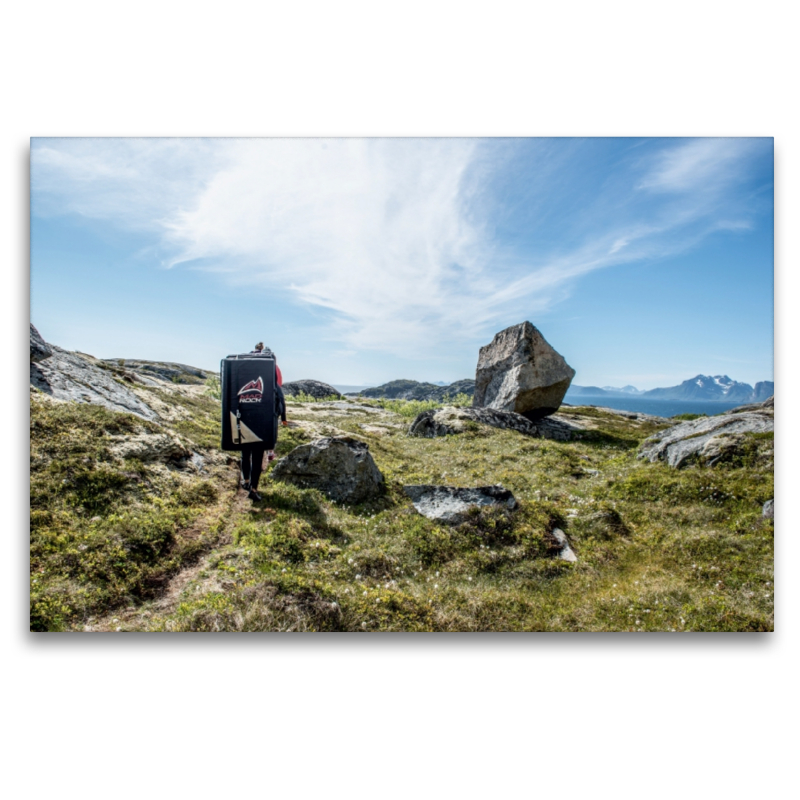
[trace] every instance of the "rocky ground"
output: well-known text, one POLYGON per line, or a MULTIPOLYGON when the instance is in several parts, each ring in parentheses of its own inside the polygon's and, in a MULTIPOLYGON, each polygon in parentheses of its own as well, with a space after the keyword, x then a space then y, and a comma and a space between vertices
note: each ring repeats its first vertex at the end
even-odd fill
MULTIPOLYGON (((511 630, 771 630, 773 626, 773 519, 762 508, 774 495, 771 430, 736 431, 736 442, 723 460, 684 459, 679 468, 648 454, 674 436, 675 421, 588 407, 564 407, 549 419, 551 427, 570 435, 548 439, 545 431, 435 407, 435 403, 394 400, 288 401, 289 428, 282 428, 277 454, 282 458, 322 437, 361 441, 385 483, 372 498, 356 503, 332 499, 324 490, 272 477, 278 463, 269 466, 262 482, 262 503, 252 503, 239 488, 233 456, 219 451, 219 407, 213 382, 189 384, 149 374, 149 383, 111 372, 111 379, 149 409, 153 417, 92 402, 59 399, 31 385, 31 574, 32 628, 39 630, 105 631, 274 630, 426 631, 511 630), (419 510, 471 497, 479 487, 491 487, 499 502, 471 501, 448 521, 419 510), (455 428, 432 436, 409 436, 410 427, 427 411, 455 428), (427 499, 410 487, 430 487, 427 499)), ((719 416, 689 429, 688 437, 718 424, 719 416)))

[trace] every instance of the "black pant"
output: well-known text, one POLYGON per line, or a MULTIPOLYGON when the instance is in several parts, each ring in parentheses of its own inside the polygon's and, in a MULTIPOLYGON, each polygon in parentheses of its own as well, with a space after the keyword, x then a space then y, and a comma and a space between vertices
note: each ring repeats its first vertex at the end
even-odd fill
POLYGON ((242 480, 250 482, 251 489, 257 490, 258 484, 262 471, 263 458, 266 451, 265 445, 259 443, 242 444, 241 466, 242 480))

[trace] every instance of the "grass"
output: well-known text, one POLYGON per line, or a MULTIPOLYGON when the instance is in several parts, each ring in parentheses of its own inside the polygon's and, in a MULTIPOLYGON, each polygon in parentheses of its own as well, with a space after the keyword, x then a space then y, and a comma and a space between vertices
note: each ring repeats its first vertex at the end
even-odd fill
MULTIPOLYGON (((84 429, 102 409, 70 407, 71 419, 48 418, 48 437, 39 426, 31 436, 39 459, 40 440, 59 441, 59 459, 75 464, 87 456, 92 463, 80 493, 59 495, 37 505, 49 549, 34 562, 47 568, 49 592, 71 606, 69 611, 38 613, 44 628, 81 628, 88 613, 76 599, 83 587, 96 587, 92 608, 129 604, 123 630, 200 631, 278 630, 305 631, 605 631, 769 630, 773 628, 773 522, 761 517, 761 504, 773 496, 772 438, 751 436, 739 459, 713 468, 694 466, 681 470, 637 460, 638 443, 664 425, 638 422, 595 409, 571 407, 565 415, 594 425, 576 442, 554 442, 479 425, 463 434, 433 439, 407 437, 408 421, 421 410, 418 401, 359 400, 342 408, 316 409, 293 401, 291 421, 320 420, 365 440, 388 485, 384 497, 355 507, 333 503, 319 492, 264 479, 260 488, 264 502, 230 507, 221 516, 196 573, 170 608, 156 609, 146 576, 172 574, 180 567, 180 533, 212 500, 201 500, 203 490, 222 498, 233 486, 230 472, 181 488, 154 480, 141 465, 115 466, 103 456, 103 436, 89 436, 84 429), (457 527, 442 526, 417 514, 402 487, 413 482, 467 486, 501 484, 513 491, 520 504, 515 512, 481 511, 457 527), (579 559, 575 565, 557 559, 553 528, 565 530, 579 559), (75 543, 91 536, 98 555, 90 558, 75 543), (118 518, 127 509, 137 514, 135 524, 118 518), (357 405, 370 405, 380 413, 359 411, 357 405), (115 560, 123 549, 131 566, 115 560)), ((216 409, 186 399, 195 433, 210 436, 216 409)), ((279 457, 311 437, 301 427, 280 430, 279 457)), ((147 425, 107 412, 102 428, 147 425)), ((48 466, 57 490, 58 468, 48 466)))
POLYGON ((112 456, 112 445, 116 437, 161 432, 159 426, 128 414, 119 414, 89 404, 53 403, 31 395, 31 488, 30 511, 31 630, 62 630, 84 625, 90 618, 117 606, 135 604, 155 594, 169 576, 194 559, 214 538, 213 524, 202 530, 192 526, 213 511, 220 492, 217 475, 212 472, 206 477, 184 475, 177 465, 155 467, 134 460, 120 461, 112 456))

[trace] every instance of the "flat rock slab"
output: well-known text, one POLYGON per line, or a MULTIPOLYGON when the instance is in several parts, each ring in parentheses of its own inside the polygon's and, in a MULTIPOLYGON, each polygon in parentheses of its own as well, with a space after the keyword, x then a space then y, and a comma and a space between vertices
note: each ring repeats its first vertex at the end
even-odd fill
POLYGON ((497 506, 512 510, 517 507, 517 502, 511 492, 498 486, 492 486, 469 488, 429 485, 404 485, 404 491, 411 499, 416 510, 429 519, 450 524, 458 524, 466 520, 471 508, 486 506, 497 506))
POLYGON ((712 466, 730 451, 739 447, 744 440, 742 434, 774 432, 774 414, 765 410, 760 412, 748 412, 737 414, 729 414, 686 421, 653 435, 644 441, 640 448, 639 457, 653 462, 661 460, 674 467, 681 467, 696 461, 712 466))
POLYGON ((418 415, 410 427, 408 435, 429 438, 462 433, 468 430, 477 423, 488 425, 496 428, 513 430, 531 437, 567 441, 575 438, 582 428, 574 423, 550 418, 533 421, 515 412, 484 408, 447 407, 425 411, 418 415))
POLYGON ((366 443, 346 436, 321 438, 298 447, 277 462, 272 472, 272 479, 292 483, 303 488, 316 488, 336 502, 359 503, 380 497, 385 488, 385 480, 374 461, 366 443))

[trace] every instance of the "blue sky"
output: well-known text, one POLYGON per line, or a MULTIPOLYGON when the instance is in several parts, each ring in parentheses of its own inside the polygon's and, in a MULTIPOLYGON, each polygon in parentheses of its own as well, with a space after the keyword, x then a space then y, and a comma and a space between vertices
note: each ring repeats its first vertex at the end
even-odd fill
POLYGON ((478 348, 504 327, 529 319, 576 370, 576 385, 670 386, 698 373, 724 374, 749 383, 773 378, 773 139, 36 139, 31 147, 31 320, 49 342, 98 356, 171 360, 214 369, 223 355, 248 350, 260 339, 277 352, 286 380, 313 378, 339 384, 378 384, 398 377, 445 382, 474 376, 478 348))

